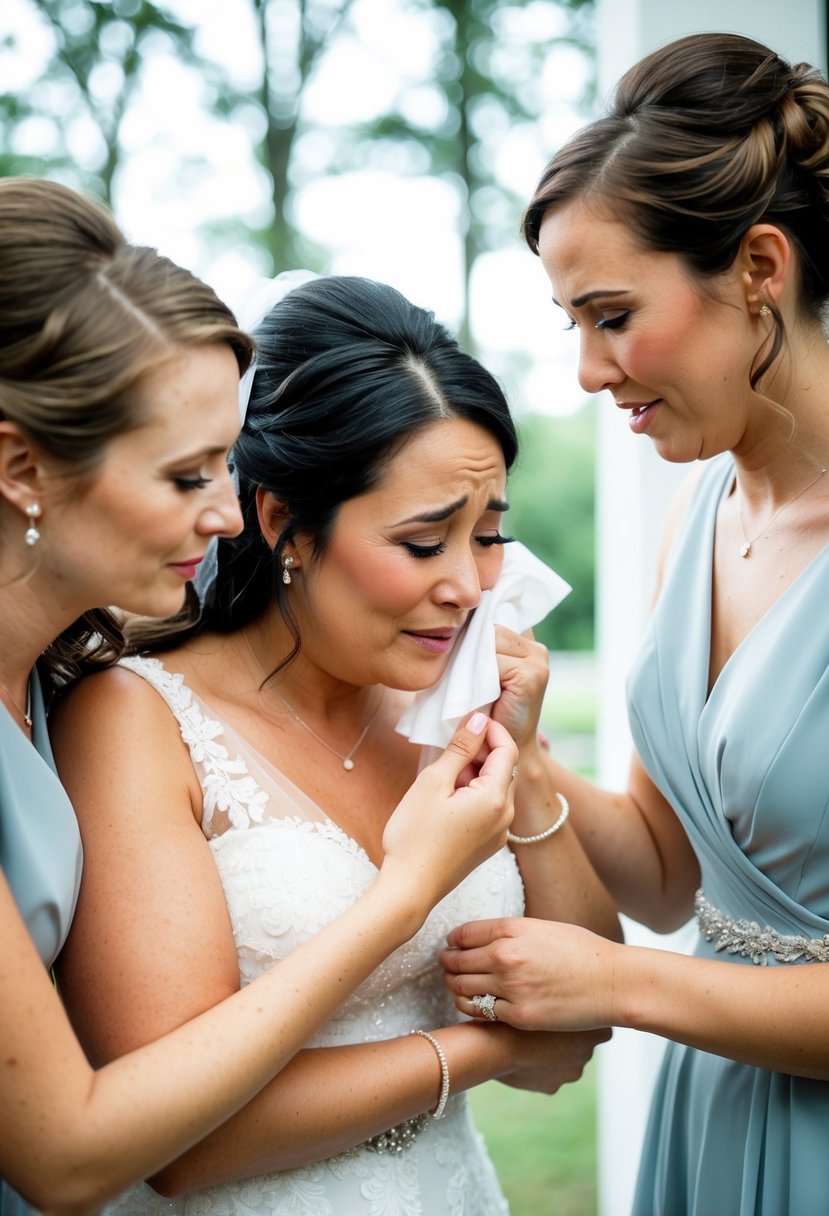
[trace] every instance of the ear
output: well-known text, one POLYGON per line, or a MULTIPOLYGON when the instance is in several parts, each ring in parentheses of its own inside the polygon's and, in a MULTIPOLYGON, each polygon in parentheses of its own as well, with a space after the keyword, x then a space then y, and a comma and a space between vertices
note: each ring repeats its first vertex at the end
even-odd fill
POLYGON ((8 420, 0 420, 0 496, 21 512, 34 503, 40 504, 43 497, 46 473, 45 462, 37 445, 14 423, 8 420))
POLYGON ((273 551, 289 517, 287 510, 283 502, 271 492, 260 486, 256 492, 257 514, 261 533, 269 548, 273 551))
POLYGON ((769 224, 755 224, 746 232, 741 242, 737 257, 746 304, 750 313, 756 316, 764 304, 779 306, 787 286, 792 280, 795 263, 793 251, 788 237, 777 226, 769 224))

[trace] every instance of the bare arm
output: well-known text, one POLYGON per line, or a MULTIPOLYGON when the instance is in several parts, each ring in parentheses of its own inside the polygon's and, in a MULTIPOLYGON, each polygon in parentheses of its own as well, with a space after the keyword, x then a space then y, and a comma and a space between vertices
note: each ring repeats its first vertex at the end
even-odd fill
POLYGON ((487 989, 502 998, 497 1005, 499 1019, 521 1028, 565 1030, 610 1024, 648 1031, 749 1065, 829 1081, 829 1038, 826 1033, 826 1010, 829 999, 829 968, 821 964, 766 966, 703 959, 655 949, 611 943, 580 928, 537 921, 507 919, 467 923, 451 934, 451 946, 442 956, 450 989, 457 994, 459 1008, 474 1015, 468 996, 487 989))
MULTIPOLYGON (((512 657, 519 653, 512 633, 498 630, 499 667, 502 679, 502 696, 492 713, 509 728, 520 748, 520 774, 514 831, 524 834, 539 832, 555 820, 557 809, 550 796, 556 789, 566 796, 571 809, 570 822, 593 869, 623 912, 659 932, 668 932, 681 926, 690 916, 699 879, 698 862, 686 834, 673 809, 649 777, 637 755, 632 757, 627 790, 618 793, 601 790, 546 755, 539 762, 535 734, 529 729, 541 709, 538 689, 547 677, 531 654, 522 663, 512 657)), ((584 874, 584 862, 560 858, 560 867, 566 871, 570 863, 576 867, 563 905, 552 903, 552 884, 543 885, 543 861, 538 850, 544 849, 552 865, 558 834, 545 844, 516 849, 528 888, 528 915, 574 921, 614 936, 590 918, 593 907, 600 916, 603 910, 584 874), (568 916, 564 910, 571 899, 579 913, 568 916), (529 868, 539 866, 538 878, 529 868)), ((666 561, 698 477, 695 472, 682 484, 667 513, 659 558, 656 596, 661 583, 666 561)))
MULTIPOLYGON (((251 1098, 296 1052, 314 1029, 328 1020, 340 1002, 396 947, 416 932, 437 897, 457 883, 461 875, 500 845, 510 816, 506 795, 515 749, 490 727, 487 738, 497 746, 472 784, 456 790, 457 776, 480 747, 481 737, 462 731, 449 751, 419 779, 390 822, 387 859, 373 887, 347 913, 293 953, 280 967, 244 989, 205 1012, 191 1008, 167 1036, 93 1072, 71 1028, 4 881, 0 878, 0 914, 4 928, 0 948, 0 1037, 3 1047, 0 1087, 0 1173, 33 1204, 63 1216, 92 1211, 132 1182, 147 1175, 210 1131, 251 1098), (440 822, 443 849, 424 847, 440 822), (428 833, 422 831, 423 815, 436 817, 428 833), (205 1056, 205 1043, 211 1043, 210 1058, 221 1062, 213 1068, 205 1056)), ((106 781, 97 806, 105 819, 120 807, 106 781)), ((110 737, 110 761, 131 753, 121 737, 110 737)), ((84 748, 81 734, 68 749, 80 765, 84 748)), ((94 680, 83 696, 96 700, 94 680)), ((106 714, 98 718, 103 732, 106 714)))
POLYGON ((553 783, 569 800, 573 827, 590 862, 618 904, 621 911, 658 932, 669 932, 685 924, 692 912, 694 894, 699 885, 699 865, 685 831, 672 808, 650 779, 636 755, 632 759, 627 792, 617 793, 602 790, 551 759, 549 765, 553 783))
MULTIPOLYGON (((201 791, 174 719, 157 694, 143 681, 127 673, 111 673, 107 697, 96 696, 94 687, 80 688, 57 736, 62 771, 78 808, 86 848, 86 880, 62 968, 67 999, 84 1041, 97 1059, 112 1059, 166 1034, 186 1019, 220 1002, 239 985, 236 954, 218 870, 199 826, 201 791), (129 721, 130 747, 117 748, 129 721), (95 739, 95 746, 84 751, 84 739, 95 739)), ((168 1194, 320 1160, 436 1105, 440 1071, 432 1047, 421 1039, 408 1037, 379 1043, 301 1052, 268 1087, 214 1135, 154 1179, 158 1189, 168 1194)), ((507 1029, 465 1025, 438 1031, 448 1056, 453 1092, 494 1076, 535 1073, 535 1084, 551 1087, 578 1074, 598 1036, 526 1036, 507 1029)), ((325 983, 320 973, 283 992, 282 1013, 287 1019, 298 1004, 300 1034, 308 1038, 320 1022, 300 1015, 316 984, 325 983)), ((434 832, 435 842, 423 858, 447 846, 445 814, 429 825, 421 809, 420 832, 434 832)), ((416 873, 417 851, 412 840, 404 845, 408 882, 432 883, 426 872, 416 873)), ((399 832, 393 816, 385 836, 395 838, 399 832)), ((283 973, 293 954, 270 972, 283 973)), ((328 955, 333 975, 342 968, 328 955)), ((210 1057, 221 1063, 211 1044, 210 1057)))
MULTIPOLYGON (((496 646, 502 691, 492 716, 508 729, 519 749, 518 779, 516 784, 513 834, 526 837, 541 834, 557 821, 562 809, 557 793, 563 789, 557 782, 558 772, 538 743, 539 717, 549 673, 547 649, 533 639, 500 626, 496 627, 496 646)), ((555 834, 539 842, 512 845, 526 890, 526 915, 581 924, 614 939, 621 935, 614 905, 570 823, 566 823, 555 834)))

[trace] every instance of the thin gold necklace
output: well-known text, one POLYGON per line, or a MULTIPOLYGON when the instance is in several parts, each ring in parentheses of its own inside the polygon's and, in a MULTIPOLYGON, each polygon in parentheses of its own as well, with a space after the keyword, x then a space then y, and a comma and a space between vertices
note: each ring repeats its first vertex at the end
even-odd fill
POLYGON ((323 746, 340 760, 343 768, 346 772, 352 771, 355 766, 353 757, 365 739, 379 712, 382 702, 382 695, 378 704, 353 747, 344 755, 338 751, 324 739, 306 722, 300 717, 279 690, 270 683, 270 677, 259 660, 246 633, 244 638, 248 648, 259 670, 265 679, 268 687, 280 700, 294 720, 307 731, 323 746))
POLYGON ((18 714, 24 722, 27 728, 32 728, 32 707, 31 678, 27 683, 27 698, 25 711, 21 708, 5 684, 0 681, 0 690, 2 690, 18 714))
POLYGON ((753 544, 765 533, 777 517, 785 510, 792 505, 813 486, 814 486, 827 471, 827 467, 823 467, 811 481, 775 511, 756 535, 749 539, 746 535, 743 523, 739 497, 737 501, 737 513, 740 530, 744 542, 740 550, 740 556, 746 560, 751 554, 753 544))

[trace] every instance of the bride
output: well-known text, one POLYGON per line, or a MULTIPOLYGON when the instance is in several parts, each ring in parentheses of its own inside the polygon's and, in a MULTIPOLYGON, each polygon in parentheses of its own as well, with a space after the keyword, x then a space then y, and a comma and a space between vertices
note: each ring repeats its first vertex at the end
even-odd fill
MULTIPOLYGON (((327 278, 299 285, 271 310, 256 333, 258 352, 247 418, 233 452, 245 524, 241 536, 219 542, 215 576, 206 589, 201 614, 136 636, 131 659, 81 683, 55 717, 57 760, 81 821, 86 857, 85 881, 60 976, 65 999, 90 1055, 99 1062, 128 1052, 188 1020, 273 965, 347 909, 377 875, 386 820, 417 774, 421 750, 395 729, 416 695, 439 682, 484 591, 496 585, 504 556, 507 472, 516 455, 516 433, 500 387, 433 319, 390 288, 357 278, 327 278)), ((508 1209, 468 1111, 465 1090, 490 1078, 550 1092, 577 1076, 603 1034, 530 1034, 486 1021, 461 1020, 442 981, 437 957, 451 928, 465 920, 522 914, 578 921, 607 936, 619 933, 613 911, 567 823, 536 736, 547 671, 546 651, 528 637, 499 626, 491 637, 502 691, 492 713, 520 747, 513 844, 485 862, 439 904, 417 935, 391 955, 262 1093, 187 1155, 107 1208, 109 1213, 191 1213, 325 1216, 493 1216, 508 1209)), ((222 1042, 204 1042, 205 1059, 221 1058, 222 1042)))

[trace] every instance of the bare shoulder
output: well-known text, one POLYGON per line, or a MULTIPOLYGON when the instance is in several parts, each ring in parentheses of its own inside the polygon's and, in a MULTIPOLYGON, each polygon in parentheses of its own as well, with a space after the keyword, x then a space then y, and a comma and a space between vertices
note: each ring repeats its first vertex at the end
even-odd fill
POLYGON ((123 729, 124 722, 129 722, 131 729, 143 730, 155 723, 170 725, 172 715, 164 700, 148 681, 126 667, 115 665, 105 670, 85 677, 60 697, 50 716, 50 734, 53 744, 60 746, 62 740, 90 729, 105 735, 123 729))
POLYGON ((148 681, 126 667, 116 666, 84 678, 61 698, 50 718, 50 736, 58 770, 81 819, 86 805, 103 803, 105 794, 132 789, 141 790, 144 796, 176 789, 185 790, 194 815, 199 811, 200 795, 197 778, 177 721, 166 701, 148 681))

